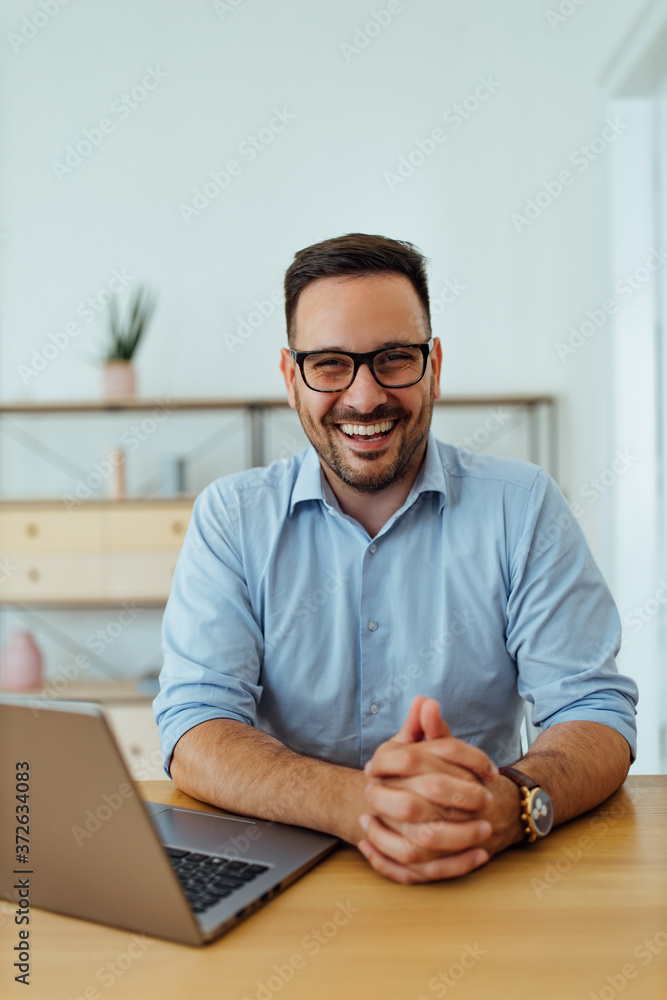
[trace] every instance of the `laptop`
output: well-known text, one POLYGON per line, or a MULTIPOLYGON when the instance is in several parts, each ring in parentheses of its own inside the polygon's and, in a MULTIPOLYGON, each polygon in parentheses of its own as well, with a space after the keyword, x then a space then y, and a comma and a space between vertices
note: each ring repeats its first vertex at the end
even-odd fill
POLYGON ((219 810, 209 813, 143 801, 137 791, 100 704, 2 694, 0 698, 0 755, 3 765, 0 823, 0 895, 15 902, 29 898, 29 905, 190 945, 203 945, 220 936, 310 869, 338 844, 336 837, 298 827, 248 818, 219 810))

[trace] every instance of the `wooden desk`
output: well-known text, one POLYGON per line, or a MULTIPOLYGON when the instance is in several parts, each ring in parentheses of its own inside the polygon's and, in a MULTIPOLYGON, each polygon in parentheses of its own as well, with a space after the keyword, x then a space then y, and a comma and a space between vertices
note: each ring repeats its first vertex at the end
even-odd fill
MULTIPOLYGON (((667 995, 667 776, 636 776, 600 808, 558 829, 544 843, 511 849, 463 880, 403 888, 375 874, 355 849, 343 847, 231 933, 201 950, 148 938, 138 942, 133 934, 35 910, 31 926, 34 951, 30 989, 14 984, 11 957, 16 935, 11 905, 1 905, 0 948, 3 998, 30 996, 31 1000, 75 1000, 92 987, 86 1000, 166 1000, 193 997, 199 1000, 338 1000, 432 1000, 441 996, 458 1000, 613 1000, 663 1000, 667 995)), ((139 784, 145 798, 192 807, 201 807, 164 780, 139 784)))

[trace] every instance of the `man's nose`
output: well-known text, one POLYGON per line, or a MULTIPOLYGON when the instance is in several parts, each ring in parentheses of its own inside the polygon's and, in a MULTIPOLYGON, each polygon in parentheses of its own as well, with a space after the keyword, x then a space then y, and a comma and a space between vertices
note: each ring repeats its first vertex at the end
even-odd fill
POLYGON ((359 367, 355 378, 352 384, 344 393, 344 403, 357 411, 370 413, 378 406, 386 402, 389 394, 386 389, 377 383, 367 363, 363 363, 359 367))

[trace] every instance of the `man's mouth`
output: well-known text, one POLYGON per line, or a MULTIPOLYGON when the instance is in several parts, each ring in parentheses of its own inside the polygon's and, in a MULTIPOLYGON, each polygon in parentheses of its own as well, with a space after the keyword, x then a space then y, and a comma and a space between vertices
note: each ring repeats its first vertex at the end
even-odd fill
POLYGON ((344 423, 337 425, 342 433, 347 437, 353 440, 367 442, 379 441, 387 437, 392 431, 397 422, 397 419, 379 421, 374 423, 366 424, 344 423))

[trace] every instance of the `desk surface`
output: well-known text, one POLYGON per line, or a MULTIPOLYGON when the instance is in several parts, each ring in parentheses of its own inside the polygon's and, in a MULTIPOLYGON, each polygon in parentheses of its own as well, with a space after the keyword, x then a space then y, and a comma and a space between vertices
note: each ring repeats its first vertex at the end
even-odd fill
MULTIPOLYGON (((634 776, 601 807, 556 830, 543 843, 511 849, 480 870, 460 880, 422 886, 401 887, 375 874, 356 850, 344 846, 229 934, 201 950, 148 938, 138 944, 131 933, 33 910, 31 941, 34 950, 30 989, 23 994, 10 969, 16 930, 10 903, 0 903, 0 947, 3 997, 30 996, 31 1000, 101 1000, 167 1000, 192 996, 200 1000, 302 1000, 432 1000, 443 996, 462 1000, 609 1000, 621 993, 623 1000, 660 1000, 667 996, 667 776, 634 776)), ((146 799, 205 809, 164 781, 139 783, 146 799)))

